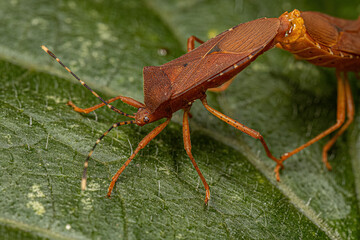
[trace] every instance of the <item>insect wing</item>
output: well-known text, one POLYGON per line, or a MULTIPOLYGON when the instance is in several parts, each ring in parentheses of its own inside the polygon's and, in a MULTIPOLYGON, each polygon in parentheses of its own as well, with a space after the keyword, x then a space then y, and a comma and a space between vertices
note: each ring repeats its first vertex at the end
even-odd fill
POLYGON ((201 84, 222 72, 239 64, 242 65, 248 63, 248 60, 254 60, 256 56, 262 53, 261 50, 271 45, 278 31, 280 23, 277 18, 263 18, 239 25, 223 33, 203 44, 199 47, 181 57, 161 66, 161 69, 168 75, 172 82, 172 99, 183 93, 201 84))
POLYGON ((335 50, 347 52, 353 54, 360 55, 360 18, 357 20, 348 20, 337 18, 324 14, 317 12, 302 12, 301 16, 304 20, 305 26, 308 34, 316 41, 325 46, 330 47, 335 50))

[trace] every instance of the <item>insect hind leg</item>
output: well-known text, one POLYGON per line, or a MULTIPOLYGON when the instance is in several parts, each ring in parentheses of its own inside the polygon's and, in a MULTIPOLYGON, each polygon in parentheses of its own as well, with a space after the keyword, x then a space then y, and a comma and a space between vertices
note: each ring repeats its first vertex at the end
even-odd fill
MULTIPOLYGON (((337 97, 337 112, 336 123, 324 131, 319 134, 315 137, 304 144, 296 148, 290 152, 284 153, 281 157, 281 162, 283 162, 290 157, 295 154, 307 147, 318 141, 324 137, 335 131, 340 128, 344 124, 345 120, 346 104, 346 97, 345 82, 343 78, 341 77, 341 73, 338 71, 336 71, 337 80, 338 84, 337 97)), ((331 166, 328 163, 327 167, 331 170, 331 166)), ((326 164, 327 163, 327 159, 323 160, 326 164)), ((341 131, 340 134, 342 133, 341 131)), ((327 146, 326 144, 325 147, 327 146)), ((277 174, 278 176, 278 171, 277 174)))
POLYGON ((332 168, 328 161, 328 152, 333 145, 335 143, 339 136, 341 136, 343 133, 349 126, 353 121, 355 112, 353 97, 352 95, 350 86, 346 72, 344 72, 345 87, 346 107, 347 116, 347 120, 345 123, 335 135, 324 145, 322 154, 322 158, 324 163, 328 169, 329 170, 333 169, 332 168))

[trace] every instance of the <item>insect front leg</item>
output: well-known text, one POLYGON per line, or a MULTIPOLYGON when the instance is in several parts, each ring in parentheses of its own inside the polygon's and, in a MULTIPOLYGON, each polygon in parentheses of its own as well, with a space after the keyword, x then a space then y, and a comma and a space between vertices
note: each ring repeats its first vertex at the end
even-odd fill
POLYGON ((205 204, 207 204, 210 198, 210 190, 208 185, 197 164, 191 152, 191 143, 188 118, 189 111, 190 109, 188 108, 186 109, 184 109, 183 122, 183 133, 184 147, 193 165, 199 176, 202 181, 206 191, 205 202, 205 204))
MULTIPOLYGON (((108 104, 115 101, 120 99, 120 100, 129 105, 133 106, 137 108, 144 107, 144 104, 141 103, 131 98, 122 96, 117 96, 105 102, 108 104)), ((73 102, 70 101, 66 104, 72 107, 74 111, 87 114, 101 107, 105 106, 105 103, 101 103, 91 107, 85 109, 77 107, 73 102)))
POLYGON ((124 170, 130 163, 141 149, 143 148, 154 138, 167 126, 171 119, 172 118, 168 118, 165 122, 161 124, 154 129, 146 136, 142 139, 133 153, 123 165, 112 178, 112 180, 109 186, 107 196, 110 197, 111 195, 111 193, 117 180, 121 174, 124 170))
POLYGON ((43 44, 42 49, 46 52, 53 58, 64 68, 76 79, 85 87, 96 97, 100 100, 110 109, 120 114, 125 116, 134 118, 133 116, 121 111, 108 103, 102 98, 93 90, 82 80, 73 72, 65 65, 62 62, 59 58, 46 47, 43 44))

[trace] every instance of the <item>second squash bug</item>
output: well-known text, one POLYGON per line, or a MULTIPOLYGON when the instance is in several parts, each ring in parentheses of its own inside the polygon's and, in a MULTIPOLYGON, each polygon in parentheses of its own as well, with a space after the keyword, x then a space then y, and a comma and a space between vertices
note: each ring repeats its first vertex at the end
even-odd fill
MULTIPOLYGON (((347 73, 349 71, 360 72, 360 18, 357 20, 348 20, 337 18, 318 12, 304 12, 294 11, 287 16, 295 21, 296 27, 289 32, 288 36, 278 43, 277 46, 294 54, 297 58, 306 60, 313 64, 320 66, 336 68, 336 73, 338 89, 337 100, 337 112, 336 123, 307 142, 291 151, 281 156, 281 163, 291 156, 338 129, 340 130, 323 146, 322 159, 326 167, 331 171, 331 166, 328 162, 327 154, 332 145, 336 142, 337 138, 349 127, 354 118, 354 104, 347 73), (347 115, 347 121, 345 122, 345 115, 347 115)), ((279 175, 280 163, 275 169, 277 179, 280 179, 279 175)))

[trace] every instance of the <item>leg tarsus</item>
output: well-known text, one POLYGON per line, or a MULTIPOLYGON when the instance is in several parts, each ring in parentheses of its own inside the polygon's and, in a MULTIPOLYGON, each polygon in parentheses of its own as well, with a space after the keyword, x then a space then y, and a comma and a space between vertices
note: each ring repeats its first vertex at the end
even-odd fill
POLYGON ((274 170, 276 178, 276 179, 279 183, 280 179, 280 170, 282 170, 284 168, 282 164, 283 163, 278 163, 275 168, 274 170))

